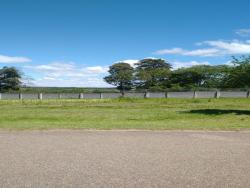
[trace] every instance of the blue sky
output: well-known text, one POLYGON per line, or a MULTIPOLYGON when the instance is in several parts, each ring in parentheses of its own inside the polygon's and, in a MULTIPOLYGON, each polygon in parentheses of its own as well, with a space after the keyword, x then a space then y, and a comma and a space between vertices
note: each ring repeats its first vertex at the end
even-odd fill
POLYGON ((22 70, 26 76, 34 79, 29 83, 38 86, 69 86, 102 87, 108 86, 102 79, 107 73, 107 68, 115 62, 124 60, 132 64, 141 59, 147 57, 164 58, 172 64, 174 68, 183 67, 199 64, 225 64, 229 62, 232 55, 250 54, 250 19, 249 14, 250 0, 244 0, 127 0, 8 0, 0 0, 0 66, 15 66, 22 70))

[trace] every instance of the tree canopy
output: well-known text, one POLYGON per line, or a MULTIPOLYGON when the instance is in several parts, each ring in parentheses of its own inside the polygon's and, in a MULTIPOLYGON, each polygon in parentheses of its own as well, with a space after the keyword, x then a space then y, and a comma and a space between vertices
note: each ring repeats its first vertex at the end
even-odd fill
POLYGON ((233 61, 232 62, 234 65, 234 67, 228 72, 227 79, 225 83, 226 86, 234 88, 237 87, 242 87, 249 88, 250 86, 250 56, 248 57, 243 56, 239 58, 237 58, 233 57, 233 61))
POLYGON ((104 79, 106 82, 115 86, 117 86, 117 88, 123 92, 124 90, 128 90, 132 88, 133 84, 132 82, 133 78, 133 73, 134 69, 129 64, 122 62, 118 62, 120 63, 116 63, 109 67, 109 75, 104 78, 104 79))
POLYGON ((135 84, 138 88, 149 89, 157 88, 161 89, 167 86, 169 81, 171 65, 164 60, 162 59, 147 58, 141 60, 136 64, 135 73, 135 84))
POLYGON ((18 90, 20 88, 21 84, 21 75, 20 71, 19 71, 14 67, 2 67, 4 68, 0 69, 0 91, 3 92, 1 91, 18 90))
POLYGON ((220 65, 216 66, 206 65, 198 65, 186 68, 182 68, 172 71, 171 78, 171 84, 174 85, 178 84, 181 87, 188 88, 186 89, 197 88, 218 88, 223 87, 224 82, 229 68, 227 65, 220 65))

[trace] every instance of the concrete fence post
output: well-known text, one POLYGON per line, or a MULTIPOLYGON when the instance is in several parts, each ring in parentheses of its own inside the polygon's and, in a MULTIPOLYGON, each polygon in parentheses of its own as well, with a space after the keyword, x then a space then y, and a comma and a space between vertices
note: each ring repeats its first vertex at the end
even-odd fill
POLYGON ((167 92, 165 92, 165 98, 169 98, 169 93, 167 92))
POLYGON ((250 91, 247 91, 246 96, 246 98, 249 98, 250 94, 250 91))
POLYGON ((147 90, 144 94, 144 98, 149 98, 150 96, 150 94, 147 90))
POLYGON ((0 101, 2 98, 2 93, 0 93, 0 101))
POLYGON ((214 97, 215 98, 220 98, 220 91, 216 91, 214 97))
POLYGON ((197 92, 195 90, 193 93, 193 97, 194 99, 197 98, 197 92))
POLYGON ((103 99, 103 95, 104 94, 100 93, 100 99, 103 99))
POLYGON ((80 93, 79 95, 79 99, 83 99, 84 97, 83 93, 80 93))
POLYGON ((62 97, 61 93, 58 94, 58 99, 61 99, 62 97))
POLYGON ((23 99, 22 94, 23 93, 19 93, 19 100, 22 100, 23 99))
POLYGON ((43 98, 43 94, 41 93, 38 94, 38 99, 42 100, 43 98))

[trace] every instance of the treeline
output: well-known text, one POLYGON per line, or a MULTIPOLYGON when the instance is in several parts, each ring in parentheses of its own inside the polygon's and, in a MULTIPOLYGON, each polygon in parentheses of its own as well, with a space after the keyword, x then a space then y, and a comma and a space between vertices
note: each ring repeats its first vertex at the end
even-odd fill
MULTIPOLYGON (((33 87, 27 86, 29 87, 21 87, 19 91, 18 89, 18 92, 25 93, 117 93, 120 91, 115 88, 91 88, 69 87, 33 87)), ((10 92, 13 93, 13 91, 10 92)))
MULTIPOLYGON (((214 66, 208 65, 203 65, 195 66, 173 70, 171 64, 162 59, 158 59, 148 58, 140 60, 134 67, 126 63, 122 62, 116 63, 109 67, 109 75, 104 78, 106 82, 117 87, 117 89, 124 92, 126 90, 147 90, 151 91, 180 90, 208 90, 212 88, 225 89, 241 88, 249 90, 250 84, 250 57, 241 56, 243 57, 232 59, 232 65, 218 65, 214 66)), ((111 88, 107 89, 95 88, 86 89, 80 88, 46 88, 48 89, 40 88, 36 88, 22 87, 22 73, 14 67, 4 67, 0 69, 0 92, 17 91, 36 92, 44 92, 48 91, 61 92, 69 91, 88 92, 103 92, 104 90, 107 92, 116 92, 111 88)))
POLYGON ((126 63, 122 62, 116 63, 109 67, 109 75, 104 78, 106 82, 115 86, 121 91, 129 90, 133 89, 137 90, 141 89, 155 91, 170 89, 175 90, 188 90, 203 89, 218 88, 222 89, 231 88, 242 88, 249 89, 250 83, 250 56, 248 57, 243 56, 239 58, 233 57, 232 61, 232 65, 217 65, 213 66, 209 65, 199 65, 186 68, 180 68, 174 71, 171 64, 162 59, 158 59, 148 58, 140 60, 137 64, 133 67, 126 63))

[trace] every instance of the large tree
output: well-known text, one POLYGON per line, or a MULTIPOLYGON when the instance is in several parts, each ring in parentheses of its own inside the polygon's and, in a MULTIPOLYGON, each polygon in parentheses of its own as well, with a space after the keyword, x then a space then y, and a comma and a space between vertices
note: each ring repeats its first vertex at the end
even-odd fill
POLYGON ((21 84, 21 75, 20 71, 19 71, 14 67, 2 67, 4 68, 0 69, 0 91, 17 90, 20 88, 21 84))
POLYGON ((237 88, 238 87, 250 88, 250 56, 246 57, 247 56, 243 56, 239 58, 237 58, 233 57, 233 61, 232 62, 234 65, 231 69, 226 80, 225 81, 225 85, 228 87, 237 88))
POLYGON ((170 72, 171 65, 168 63, 163 59, 146 58, 141 60, 136 64, 135 75, 135 83, 138 88, 149 89, 163 89, 169 84, 169 80, 170 72))
POLYGON ((108 83, 117 86, 117 90, 118 88, 122 93, 124 96, 124 92, 125 90, 129 90, 131 89, 133 85, 132 80, 133 82, 133 75, 134 69, 129 64, 122 62, 118 62, 120 63, 116 63, 109 67, 109 71, 108 71, 110 75, 107 76, 103 79, 108 83))
POLYGON ((227 74, 229 67, 225 65, 214 66, 206 65, 198 65, 186 68, 181 68, 173 71, 171 75, 171 85, 174 86, 178 85, 179 87, 188 89, 195 88, 215 88, 222 87, 224 81, 227 75, 227 74))

